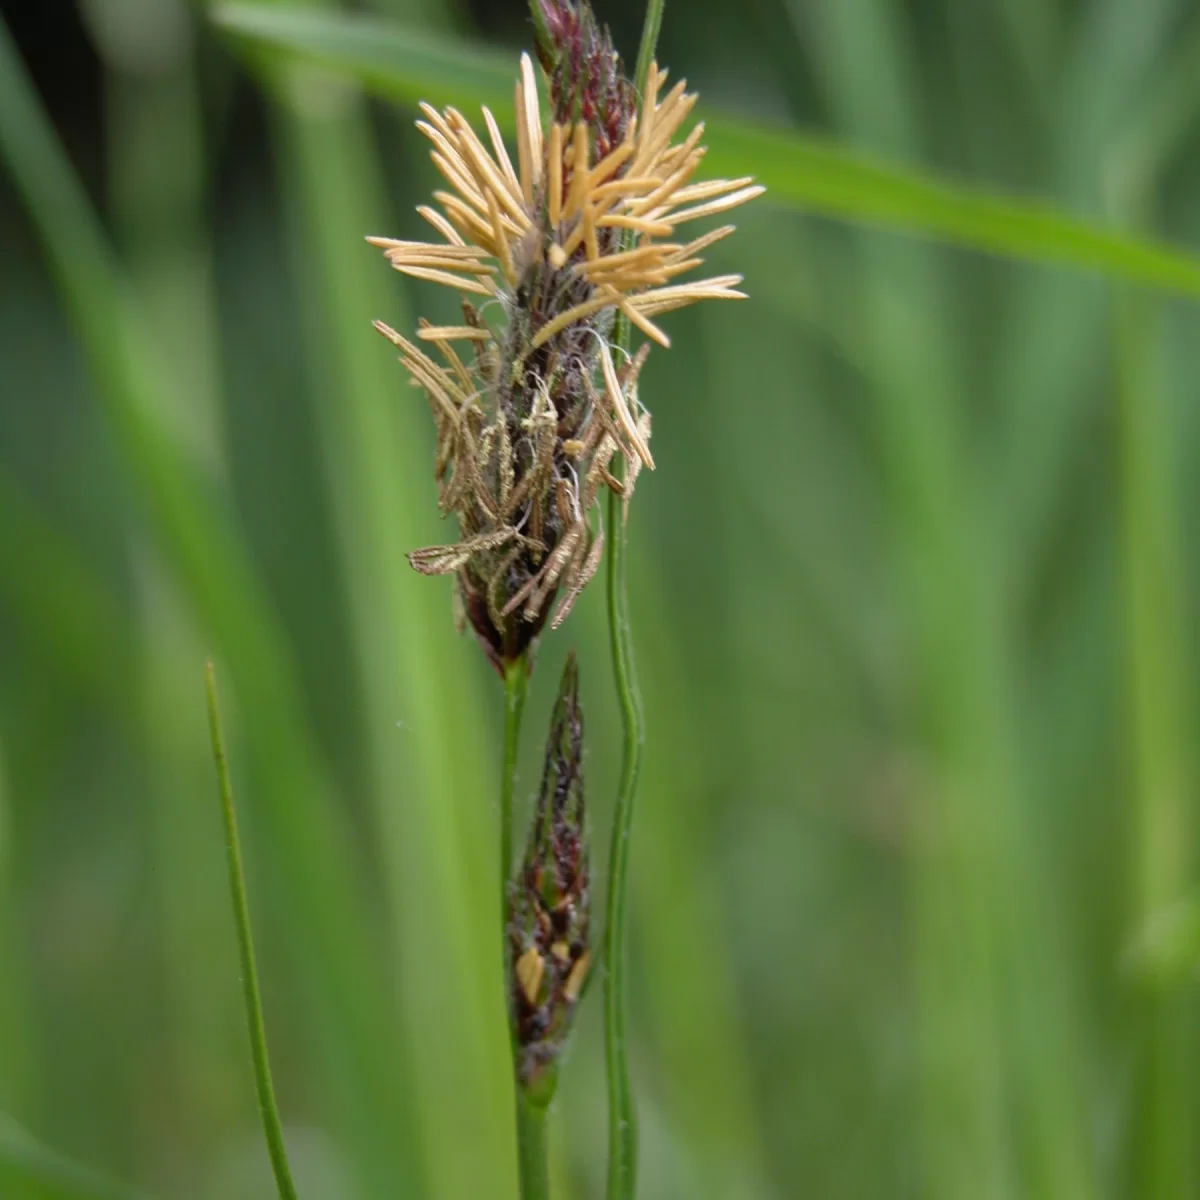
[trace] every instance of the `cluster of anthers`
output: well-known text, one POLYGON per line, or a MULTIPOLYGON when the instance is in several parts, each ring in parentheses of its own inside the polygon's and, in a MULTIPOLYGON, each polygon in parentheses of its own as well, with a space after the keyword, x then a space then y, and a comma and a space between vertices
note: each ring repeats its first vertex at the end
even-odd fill
POLYGON ((455 575, 463 612, 499 669, 522 653, 542 628, 558 595, 551 626, 560 624, 599 565, 604 536, 591 514, 602 487, 629 498, 641 466, 652 467, 649 415, 638 396, 637 379, 650 343, 631 358, 612 346, 618 313, 655 343, 670 345, 656 318, 698 300, 744 298, 736 274, 676 283, 702 262, 701 253, 734 230, 728 224, 690 240, 676 239, 677 228, 741 205, 763 191, 749 179, 690 182, 704 155, 702 123, 674 142, 696 100, 681 81, 659 99, 666 73, 651 64, 641 114, 608 42, 591 63, 596 93, 567 96, 551 82, 553 120, 544 132, 533 63, 523 54, 516 92, 517 162, 514 168, 492 112, 483 109, 490 149, 457 109, 425 106, 418 126, 432 144, 432 159, 450 187, 433 193, 441 208, 422 206, 417 210, 445 241, 431 242, 368 238, 404 274, 448 286, 462 295, 462 325, 419 324, 415 343, 379 321, 375 325, 398 349, 414 384, 427 392, 437 428, 436 472, 442 513, 458 517, 460 540, 415 551, 409 559, 421 573, 455 575), (610 469, 617 454, 625 458, 623 478, 610 469), (417 342, 436 350, 436 361, 417 342))

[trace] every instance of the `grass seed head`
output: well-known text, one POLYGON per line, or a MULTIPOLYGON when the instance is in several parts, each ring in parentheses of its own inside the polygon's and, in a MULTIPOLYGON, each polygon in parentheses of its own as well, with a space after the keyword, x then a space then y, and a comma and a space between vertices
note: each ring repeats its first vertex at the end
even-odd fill
POLYGON ((441 240, 369 239, 402 274, 450 287, 462 297, 463 323, 438 327, 423 321, 413 340, 378 322, 376 327, 397 347, 413 382, 428 398, 437 433, 434 470, 442 513, 457 518, 458 540, 412 552, 409 559, 419 572, 455 576, 461 611, 500 672, 524 652, 547 624, 560 624, 598 567, 603 537, 595 505, 602 487, 619 490, 627 503, 640 466, 652 468, 649 415, 638 398, 637 378, 646 353, 628 359, 611 341, 618 313, 652 342, 670 345, 656 318, 702 299, 744 299, 737 274, 679 282, 702 262, 701 252, 734 230, 728 225, 688 239, 680 227, 740 205, 763 191, 749 179, 691 182, 704 154, 701 123, 680 137, 697 98, 681 82, 663 94, 667 74, 652 64, 640 110, 606 29, 598 26, 588 4, 541 0, 539 57, 549 82, 552 121, 543 128, 534 63, 523 54, 514 96, 517 133, 515 163, 489 110, 483 110, 486 141, 457 109, 422 105, 421 128, 446 187, 417 210, 441 240), (617 457, 625 459, 624 483, 612 466, 617 457))

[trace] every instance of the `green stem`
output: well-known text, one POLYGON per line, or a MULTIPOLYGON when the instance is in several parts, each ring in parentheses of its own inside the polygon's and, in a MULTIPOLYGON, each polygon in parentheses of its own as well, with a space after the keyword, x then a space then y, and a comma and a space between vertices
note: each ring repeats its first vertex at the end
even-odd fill
POLYGON ((648 0, 635 72, 635 86, 639 97, 643 97, 650 64, 654 57, 666 0, 648 0))
POLYGON ((520 1179, 520 1192, 522 1200, 548 1200, 550 1194, 546 1127, 548 1107, 532 1101, 518 1085, 516 1089, 516 1099, 518 1127, 518 1148, 520 1179))
POLYGON ((641 700, 635 673, 625 585, 625 527, 623 504, 614 492, 608 499, 607 594, 611 649, 623 730, 622 767, 612 827, 609 861, 604 948, 605 1037, 609 1122, 609 1169, 607 1194, 610 1200, 628 1200, 635 1194, 638 1132, 629 1075, 626 1036, 624 973, 627 917, 627 890, 629 842, 644 736, 641 700))
MULTIPOLYGON (((529 664, 527 655, 523 655, 505 669, 505 727, 501 803, 501 854, 500 865, 502 950, 504 965, 505 1007, 510 1021, 508 993, 512 968, 509 958, 508 931, 508 886, 512 870, 513 808, 521 722, 528 688, 529 664)), ((521 1200, 547 1200, 549 1194, 545 1128, 546 1108, 532 1102, 517 1081, 519 1055, 516 1040, 512 1038, 513 1066, 520 1188, 521 1200)))
MULTIPOLYGON (((622 766, 611 834, 604 941, 605 1052, 608 1095, 609 1135, 608 1200, 631 1200, 636 1193, 638 1130, 628 1066, 624 976, 625 972, 629 843, 644 740, 642 704, 637 682, 625 582, 626 528, 624 506, 614 491, 608 494, 607 603, 612 660, 623 729, 622 766)), ((659 34, 665 0, 648 0, 635 74, 635 86, 642 97, 659 34)), ((623 313, 616 328, 616 343, 627 350, 630 332, 623 313)))
POLYGON ((280 1116, 273 1089, 253 944, 243 866, 232 794, 232 789, 219 712, 214 664, 210 661, 206 665, 206 680, 211 740, 218 778, 226 840, 228 872, 238 938, 240 963, 246 1013, 259 1106, 269 1155, 281 1200, 298 1200, 287 1159, 280 1116))

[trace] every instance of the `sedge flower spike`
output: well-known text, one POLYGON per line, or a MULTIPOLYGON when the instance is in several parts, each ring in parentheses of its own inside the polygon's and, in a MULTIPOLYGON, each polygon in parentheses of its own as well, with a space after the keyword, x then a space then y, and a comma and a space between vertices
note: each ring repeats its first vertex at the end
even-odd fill
POLYGON ((568 656, 553 712, 540 791, 522 863, 508 887, 509 1011, 517 1054, 516 1067, 518 1082, 535 1093, 555 1064, 566 1043, 591 963, 589 861, 583 768, 584 719, 579 699, 578 666, 573 652, 568 656))
POLYGON ((702 252, 734 231, 729 224, 687 239, 678 230, 738 206, 763 192, 750 178, 692 182, 704 154, 702 122, 678 137, 697 100, 682 81, 663 94, 667 74, 652 63, 641 110, 611 44, 586 7, 543 1, 550 39, 539 51, 550 81, 551 122, 544 128, 533 61, 523 54, 515 90, 516 162, 510 157, 493 114, 483 108, 486 143, 457 109, 424 105, 418 127, 432 144, 432 160, 448 185, 417 211, 442 239, 428 242, 369 237, 398 272, 458 291, 462 302, 462 325, 420 324, 414 341, 377 321, 376 328, 398 347, 413 384, 427 394, 437 428, 435 470, 442 514, 457 517, 460 540, 411 552, 410 561, 419 572, 455 576, 460 610, 500 672, 527 650, 545 624, 560 625, 599 566, 604 537, 593 511, 604 486, 628 500, 641 467, 653 468, 649 418, 636 384, 651 343, 671 344, 657 318, 702 299, 744 299, 737 274, 683 281, 702 261, 702 252), (650 340, 631 359, 610 342, 618 312, 650 340), (610 468, 618 454, 627 464, 622 480, 610 468))

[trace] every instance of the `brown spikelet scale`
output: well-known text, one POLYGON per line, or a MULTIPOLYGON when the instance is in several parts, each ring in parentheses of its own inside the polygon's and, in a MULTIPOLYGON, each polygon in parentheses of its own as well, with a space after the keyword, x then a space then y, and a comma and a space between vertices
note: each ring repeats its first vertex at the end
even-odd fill
POLYGON ((548 621, 559 625, 599 565, 602 538, 596 501, 605 486, 629 497, 639 467, 652 467, 649 414, 639 399, 637 382, 647 347, 630 360, 610 343, 618 312, 650 341, 670 345, 658 317, 702 299, 744 299, 737 274, 683 282, 702 261, 702 252, 734 230, 729 224, 692 237, 686 226, 740 205, 763 191, 750 179, 692 182, 704 154, 701 123, 680 137, 697 98, 680 83, 663 93, 666 75, 652 63, 640 112, 613 45, 585 4, 540 0, 544 31, 538 54, 549 80, 552 120, 548 130, 542 124, 534 63, 523 54, 514 94, 517 153, 510 155, 493 114, 484 108, 482 137, 459 110, 422 105, 418 127, 430 142, 432 159, 447 185, 417 210, 437 236, 430 241, 368 237, 398 272, 457 290, 462 300, 462 324, 421 325, 412 339, 376 322, 429 402, 437 434, 434 470, 442 513, 457 518, 458 540, 409 555, 417 571, 456 577, 460 608, 499 671, 526 651, 548 621), (622 485, 611 466, 618 455, 628 464, 622 485))

